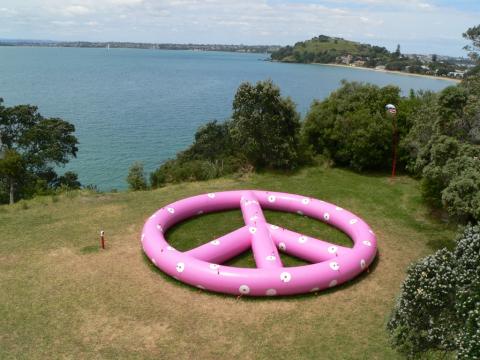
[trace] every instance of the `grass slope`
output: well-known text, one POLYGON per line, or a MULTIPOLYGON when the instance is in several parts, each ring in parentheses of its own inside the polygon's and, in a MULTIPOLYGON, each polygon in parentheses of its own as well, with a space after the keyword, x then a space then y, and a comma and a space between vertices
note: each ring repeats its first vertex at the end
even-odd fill
MULTIPOLYGON (((395 359, 399 356, 389 348, 385 328, 386 320, 410 262, 432 251, 432 247, 444 243, 453 236, 452 230, 430 218, 421 201, 417 182, 400 176, 393 184, 386 177, 361 175, 338 169, 309 168, 294 175, 263 174, 241 179, 222 179, 208 182, 181 184, 153 191, 132 193, 93 194, 78 192, 55 198, 47 197, 0 208, 0 359, 73 358, 77 359, 110 358, 182 359, 193 358, 291 359, 296 358, 348 359, 395 359), (335 203, 356 213, 370 224, 378 236, 379 258, 370 273, 348 284, 322 293, 279 299, 242 299, 204 292, 184 285, 156 271, 141 253, 139 236, 144 220, 158 208, 175 200, 195 194, 239 188, 267 189, 303 194, 335 203), (99 229, 105 229, 108 247, 107 251, 97 251, 99 229)), ((181 249, 187 249, 212 239, 242 224, 239 210, 198 217, 174 228, 167 235, 172 244, 181 249)), ((345 244, 349 241, 343 234, 320 223, 298 215, 268 212, 268 220, 311 235, 345 244)), ((248 254, 231 261, 235 265, 252 266, 252 257, 248 254)), ((290 265, 300 262, 290 257, 286 262, 290 265)))

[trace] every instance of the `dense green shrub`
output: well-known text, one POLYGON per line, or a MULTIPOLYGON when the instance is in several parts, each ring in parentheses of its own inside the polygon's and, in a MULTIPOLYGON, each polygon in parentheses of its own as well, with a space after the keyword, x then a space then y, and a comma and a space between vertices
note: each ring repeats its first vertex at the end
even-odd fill
POLYGON ((213 121, 199 127, 195 134, 193 143, 189 148, 178 155, 183 161, 194 160, 205 160, 214 161, 225 157, 232 156, 234 151, 230 131, 231 122, 227 121, 220 123, 213 121))
POLYGON ((235 172, 242 167, 242 162, 238 158, 232 157, 224 157, 226 158, 211 161, 209 160, 190 160, 172 159, 167 161, 150 174, 150 182, 152 187, 155 188, 163 186, 169 183, 176 183, 186 181, 200 181, 212 179, 230 174, 235 172))
POLYGON ((147 189, 147 182, 145 176, 143 164, 138 162, 134 162, 136 163, 133 163, 129 170, 129 172, 127 178, 127 182, 130 190, 134 191, 145 190, 147 189))
POLYGON ((460 172, 448 183, 448 185, 442 192, 442 202, 449 214, 454 217, 462 221, 475 220, 480 221, 480 161, 465 157, 452 160, 465 168, 460 172))
POLYGON ((184 181, 198 181, 207 180, 233 173, 237 171, 243 164, 239 154, 234 155, 234 150, 230 132, 230 122, 228 121, 221 123, 214 121, 199 127, 195 135, 195 139, 192 145, 184 151, 178 153, 175 159, 170 159, 163 163, 160 167, 150 174, 150 183, 153 188, 160 187, 168 183, 176 183, 184 181))
MULTIPOLYGON (((391 164, 393 128, 391 119, 386 118, 384 107, 389 103, 394 103, 398 104, 400 99, 399 88, 393 86, 379 87, 374 85, 343 81, 342 86, 323 101, 317 101, 313 103, 306 117, 302 131, 303 141, 311 146, 314 153, 329 155, 336 164, 353 168, 357 170, 372 169, 387 169, 391 164)), ((399 116, 397 120, 400 133, 404 132, 404 128, 407 124, 404 118, 399 116)))
POLYGON ((475 227, 467 227, 463 235, 459 240, 454 253, 454 257, 456 262, 456 311, 461 324, 460 331, 456 339, 457 343, 457 357, 460 359, 480 359, 480 226, 475 227))
POLYGON ((66 171, 62 176, 60 176, 56 179, 55 186, 57 188, 65 190, 76 190, 81 188, 81 184, 78 179, 78 175, 74 172, 70 171, 66 171))
POLYGON ((420 151, 412 168, 415 172, 421 176, 421 187, 424 198, 427 202, 436 207, 444 207, 452 217, 464 222, 471 220, 480 220, 478 216, 478 191, 480 187, 480 148, 460 141, 452 137, 443 135, 432 137, 420 151))
POLYGON ((431 351, 452 351, 458 359, 475 359, 480 357, 480 226, 468 226, 457 241, 455 250, 451 252, 445 249, 440 250, 414 264, 408 269, 406 278, 399 298, 389 320, 387 327, 390 332, 393 346, 410 357, 414 357, 420 354, 431 351))
POLYGON ((453 255, 447 249, 442 249, 434 254, 426 257, 410 267, 407 271, 407 276, 402 286, 401 293, 394 310, 388 323, 388 330, 392 333, 392 345, 402 352, 410 356, 433 349, 444 350, 453 350, 455 346, 455 338, 452 334, 452 328, 459 325, 456 318, 454 293, 455 283, 453 255))
POLYGON ((245 167, 280 169, 294 169, 306 161, 299 135, 300 129, 300 123, 299 116, 291 99, 281 97, 279 88, 270 81, 263 81, 256 84, 244 83, 239 87, 234 99, 232 119, 221 123, 213 121, 201 126, 196 132, 193 144, 185 150, 178 153, 175 159, 170 159, 149 175, 152 187, 158 187, 170 183, 185 181, 207 180, 234 173, 245 167))
POLYGON ((425 93, 421 98, 421 102, 410 115, 412 123, 411 129, 402 142, 402 147, 407 155, 407 169, 420 178, 424 198, 431 204, 437 207, 444 207, 450 215, 460 221, 479 220, 479 202, 477 194, 480 188, 479 165, 480 149, 478 145, 480 141, 480 76, 472 76, 457 86, 448 87, 438 94, 425 93))

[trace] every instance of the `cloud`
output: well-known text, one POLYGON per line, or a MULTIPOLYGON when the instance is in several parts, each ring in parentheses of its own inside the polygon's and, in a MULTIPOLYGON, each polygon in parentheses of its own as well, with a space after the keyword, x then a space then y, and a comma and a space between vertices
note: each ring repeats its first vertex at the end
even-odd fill
POLYGON ((90 13, 91 11, 87 6, 81 5, 68 5, 70 6, 66 6, 63 10, 64 13, 68 16, 84 15, 90 13))
POLYGON ((76 22, 74 21, 67 21, 57 20, 54 20, 50 21, 50 23, 56 26, 66 27, 76 25, 76 22))
POLYGON ((131 6, 138 5, 143 3, 143 0, 109 0, 108 3, 115 5, 124 5, 131 6))
POLYGON ((11 17, 16 15, 17 13, 18 12, 13 9, 4 7, 1 7, 0 10, 0 17, 11 17))
POLYGON ((404 51, 419 52, 460 53, 463 45, 461 34, 466 28, 477 24, 480 13, 480 6, 469 6, 466 1, 454 2, 443 0, 286 0, 63 0, 2 0, 0 15, 4 26, 9 28, 15 36, 28 38, 37 37, 64 40, 176 42, 274 44, 290 44, 321 34, 344 37, 394 48, 400 42, 404 51), (8 18, 6 11, 15 11, 16 16, 8 18), (25 20, 21 26, 15 22, 15 18, 25 20), (451 39, 442 43, 436 40, 445 38, 451 39), (68 25, 68 31, 63 31, 68 25))

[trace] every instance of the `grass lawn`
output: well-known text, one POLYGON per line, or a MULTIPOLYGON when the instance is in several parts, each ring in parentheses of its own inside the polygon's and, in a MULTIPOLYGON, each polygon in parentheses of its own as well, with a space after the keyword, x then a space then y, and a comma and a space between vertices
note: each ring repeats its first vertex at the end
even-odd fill
MULTIPOLYGON (((49 358, 90 359, 94 358, 199 359, 274 359, 394 359, 400 356, 389 348, 385 325, 409 263, 448 243, 454 236, 454 230, 429 216, 428 209, 422 204, 417 181, 401 176, 393 184, 387 177, 362 175, 339 169, 310 168, 293 175, 262 174, 240 179, 226 179, 197 183, 186 183, 148 192, 98 194, 76 192, 56 197, 43 197, 9 206, 0 206, 0 358, 49 358), (285 298, 240 298, 208 293, 182 284, 158 272, 142 253, 139 239, 144 220, 163 205, 191 195, 240 188, 250 188, 297 193, 329 201, 354 212, 368 222, 378 237, 379 257, 369 273, 352 282, 325 292, 285 298), (108 250, 98 251, 98 233, 105 229, 108 250)), ((176 226, 166 235, 172 245, 181 249, 189 249, 243 225, 240 210, 201 216, 176 226)), ((341 244, 350 244, 345 235, 317 221, 293 214, 267 212, 268 220, 294 230, 341 244)), ((246 254, 231 261, 236 266, 253 266, 252 255, 246 254)), ((287 265, 298 264, 299 260, 281 257, 287 265)))

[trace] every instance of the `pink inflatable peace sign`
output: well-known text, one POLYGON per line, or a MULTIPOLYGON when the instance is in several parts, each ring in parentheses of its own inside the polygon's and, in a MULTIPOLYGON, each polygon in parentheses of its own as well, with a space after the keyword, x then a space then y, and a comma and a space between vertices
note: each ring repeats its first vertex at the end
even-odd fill
POLYGON ((332 204, 316 199, 286 193, 247 190, 212 193, 192 197, 177 201, 160 209, 148 219, 144 226, 141 239, 145 253, 158 268, 180 281, 207 290, 237 295, 266 296, 297 294, 320 290, 338 285, 352 279, 366 269, 375 258, 377 245, 375 235, 364 221, 350 212, 332 204), (205 213, 236 208, 240 207, 245 221, 245 226, 219 238, 186 252, 177 251, 166 242, 164 235, 168 228, 185 219, 205 213), (336 245, 271 224, 267 223, 262 208, 292 212, 318 219, 345 232, 354 242, 353 248, 336 245), (252 249, 257 268, 241 268, 222 265, 226 261, 249 249, 252 249), (312 263, 304 266, 283 267, 279 250, 312 263))

